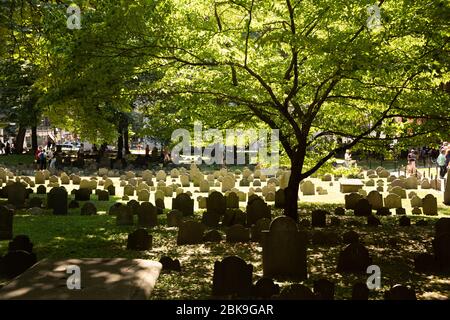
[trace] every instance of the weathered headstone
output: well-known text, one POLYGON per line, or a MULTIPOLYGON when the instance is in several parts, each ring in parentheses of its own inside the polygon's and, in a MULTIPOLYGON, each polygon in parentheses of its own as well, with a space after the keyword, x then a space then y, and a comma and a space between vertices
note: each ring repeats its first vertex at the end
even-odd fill
POLYGON ((357 204, 359 200, 363 199, 363 198, 360 194, 356 193, 350 193, 352 194, 345 195, 345 209, 355 209, 357 204))
POLYGON ((372 264, 372 260, 367 249, 363 245, 359 243, 351 243, 340 253, 338 261, 337 272, 342 273, 350 273, 365 274, 368 266, 372 264))
POLYGON ((374 190, 368 193, 367 199, 370 204, 372 207, 372 209, 376 210, 379 208, 383 207, 383 198, 381 194, 377 191, 374 190))
POLYGON ((429 194, 425 196, 422 201, 423 213, 426 215, 436 215, 438 214, 437 207, 437 199, 433 195, 429 194))
POLYGON ((384 200, 385 206, 385 207, 390 209, 395 208, 401 208, 402 206, 401 197, 395 194, 390 194, 386 196, 384 200))
POLYGON ((0 240, 7 240, 12 239, 13 235, 13 220, 14 210, 8 208, 4 206, 0 206, 0 240))
POLYGON ((86 204, 85 202, 81 208, 80 213, 82 215, 96 215, 97 213, 97 209, 95 205, 91 202, 86 202, 86 204))
POLYGON ((226 241, 230 243, 244 242, 248 242, 250 240, 250 236, 249 229, 239 224, 237 224, 230 227, 226 230, 226 241))
POLYGON ((127 245, 127 249, 133 250, 137 250, 141 251, 146 250, 151 250, 152 246, 152 235, 149 235, 147 231, 142 228, 140 228, 135 231, 129 234, 128 236, 127 245))
POLYGON ((189 194, 183 193, 178 195, 177 194, 176 198, 172 199, 172 209, 174 210, 178 210, 182 212, 184 216, 188 216, 193 215, 194 211, 194 200, 190 198, 189 194))
POLYGON ((155 206, 149 202, 142 202, 138 208, 137 207, 138 222, 138 226, 143 227, 149 228, 154 227, 158 225, 157 212, 157 210, 155 206))
POLYGON ((167 213, 167 223, 168 227, 178 227, 182 220, 183 216, 182 212, 178 210, 173 210, 167 213))
POLYGON ((202 243, 203 239, 203 235, 206 228, 200 223, 193 221, 187 221, 179 224, 177 239, 177 245, 197 244, 202 243))
POLYGON ((48 194, 47 195, 47 206, 51 209, 53 209, 53 214, 56 215, 67 215, 68 211, 68 195, 66 190, 62 187, 55 187, 57 188, 52 188, 48 194))
POLYGON ((212 293, 213 296, 229 296, 246 297, 250 296, 252 288, 252 280, 253 266, 240 258, 235 256, 225 257, 221 262, 216 261, 214 265, 214 269, 212 293))
POLYGON ((259 219, 264 218, 272 219, 271 218, 271 209, 261 198, 257 198, 257 199, 248 202, 246 210, 247 216, 247 226, 251 226, 256 223, 259 219))
POLYGON ((321 228, 326 227, 326 216, 328 213, 327 211, 321 210, 314 210, 311 215, 312 217, 311 223, 312 227, 319 227, 321 228))
MULTIPOLYGON (((122 205, 122 206, 117 207, 116 216, 116 224, 119 225, 132 225, 134 224, 133 215, 132 209, 128 206, 126 206, 122 205)), ((110 211, 111 213, 111 208, 110 211)))
POLYGON ((355 216, 367 216, 371 215, 372 211, 372 207, 368 200, 366 199, 360 199, 356 204, 354 211, 355 216))
POLYGON ((278 217, 272 221, 269 231, 262 231, 263 263, 263 273, 265 277, 285 276, 300 280, 307 279, 306 250, 307 237, 305 233, 299 232, 295 221, 288 217, 278 217))
POLYGON ((18 182, 15 182, 7 186, 8 198, 8 203, 13 205, 17 208, 21 208, 24 207, 25 203, 26 196, 27 196, 25 187, 22 183, 18 182))

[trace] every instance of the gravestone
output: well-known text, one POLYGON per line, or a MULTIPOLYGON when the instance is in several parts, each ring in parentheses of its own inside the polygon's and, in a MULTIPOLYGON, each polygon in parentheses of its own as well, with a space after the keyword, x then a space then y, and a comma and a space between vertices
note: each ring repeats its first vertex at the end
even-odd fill
POLYGON ((368 200, 366 199, 360 199, 356 204, 355 208, 354 209, 354 215, 357 216, 368 216, 372 214, 372 207, 368 200))
POLYGON ((244 260, 236 256, 231 256, 219 261, 214 262, 214 268, 212 292, 212 296, 226 296, 247 297, 251 295, 252 287, 252 279, 253 267, 251 264, 247 264, 244 260))
POLYGON ((383 207, 383 198, 381 194, 377 191, 374 190, 368 193, 367 199, 370 204, 372 207, 372 209, 376 210, 382 207, 383 207))
POLYGON ((36 208, 41 208, 43 203, 41 198, 35 197, 34 197, 30 199, 28 205, 29 208, 38 207, 36 208))
POLYGON ((7 186, 8 198, 8 203, 11 204, 17 208, 21 208, 24 207, 25 201, 27 195, 25 186, 21 183, 19 182, 15 182, 7 186))
POLYGON ((422 199, 420 198, 416 195, 415 195, 410 199, 411 207, 422 207, 422 199))
POLYGON ((352 194, 345 195, 345 209, 355 209, 357 204, 359 200, 363 199, 363 198, 360 194, 356 193, 350 193, 352 194))
POLYGON ((275 196, 275 208, 284 208, 285 204, 285 194, 284 189, 280 189, 276 191, 275 196))
POLYGON ((401 197, 395 194, 390 194, 386 196, 384 200, 385 206, 385 207, 390 209, 397 208, 401 208, 402 206, 401 197))
POLYGON ((367 249, 363 245, 359 243, 351 243, 342 251, 341 251, 338 259, 337 272, 340 273, 348 273, 365 274, 368 266, 372 265, 372 260, 367 249))
POLYGON ((222 220, 222 226, 228 227, 237 224, 245 225, 247 220, 247 218, 246 214, 239 209, 233 209, 229 208, 231 209, 227 209, 225 214, 222 220))
POLYGON ((264 230, 268 231, 270 228, 270 223, 271 223, 270 219, 264 218, 260 219, 259 219, 253 227, 252 225, 251 232, 251 240, 255 242, 259 242, 261 241, 262 233, 260 233, 264 230))
POLYGON ((137 207, 138 222, 138 226, 143 227, 150 228, 154 227, 158 225, 157 212, 157 210, 155 206, 149 202, 142 202, 138 208, 137 207))
POLYGON ((361 189, 362 189, 364 185, 362 181, 358 179, 342 179, 344 180, 340 180, 340 192, 343 193, 356 193, 361 189))
POLYGON ((224 192, 231 190, 235 185, 235 181, 233 177, 227 176, 223 178, 222 182, 222 186, 221 191, 224 192))
POLYGON ((71 209, 75 209, 80 207, 79 202, 75 200, 71 200, 68 205, 68 208, 71 209))
POLYGON ((213 191, 208 197, 206 201, 207 212, 210 212, 215 213, 221 216, 225 214, 227 206, 227 202, 225 197, 219 192, 215 191, 213 191))
POLYGON ((189 194, 183 193, 178 195, 177 194, 176 198, 172 199, 172 209, 174 210, 178 210, 182 212, 184 216, 188 216, 193 215, 194 211, 194 200, 190 198, 189 194))
POLYGON ((438 214, 437 207, 437 198, 430 194, 427 194, 422 200, 423 213, 426 215, 436 215, 438 214))
POLYGON ((235 192, 230 192, 226 197, 226 207, 229 208, 239 208, 239 198, 235 192))
POLYGON ((180 272, 181 270, 181 265, 179 260, 177 259, 173 259, 169 257, 166 256, 162 256, 159 262, 162 264, 162 270, 165 271, 175 271, 180 272))
POLYGON ((92 193, 91 189, 87 188, 81 188, 77 190, 75 190, 75 200, 78 201, 89 201, 90 199, 91 191, 92 193))
POLYGON ((230 227, 226 230, 226 242, 233 243, 243 242, 247 242, 250 240, 250 236, 249 229, 239 224, 237 224, 230 227))
POLYGON ((445 185, 444 194, 444 204, 449 206, 450 204, 450 172, 450 168, 447 172, 447 177, 445 185))
POLYGON ((406 190, 399 187, 394 187, 390 189, 390 193, 393 194, 395 194, 399 196, 403 199, 407 199, 406 190))
POLYGON ((19 250, 17 251, 12 251, 7 253, 0 261, 0 276, 3 276, 7 278, 13 278, 23 273, 37 262, 36 255, 33 253, 26 252, 26 251, 19 250))
POLYGON ((202 222, 206 227, 211 228, 218 228, 221 216, 218 213, 210 211, 205 211, 207 212, 203 212, 202 218, 202 222))
POLYGON ((336 209, 335 207, 334 214, 340 216, 341 216, 345 215, 345 209, 341 207, 337 207, 336 209))
POLYGON ((112 185, 111 185, 107 187, 108 192, 110 196, 115 196, 115 187, 112 185))
POLYGON ((128 236, 127 245, 127 249, 132 250, 144 251, 145 250, 151 250, 152 248, 152 235, 149 235, 147 231, 144 228, 140 228, 135 231, 129 234, 128 236))
POLYGON ((187 221, 179 224, 177 239, 177 245, 181 245, 196 244, 202 243, 203 239, 203 235, 206 228, 200 223, 193 221, 187 221))
POLYGON ((97 209, 95 205, 91 202, 86 202, 81 208, 80 214, 83 215, 96 215, 97 213, 97 209))
POLYGON ((281 300, 316 300, 316 297, 311 290, 307 287, 303 285, 299 284, 292 284, 283 288, 283 289, 278 297, 281 300))
POLYGON ((128 201, 126 206, 130 208, 133 215, 137 215, 138 214, 138 210, 140 206, 139 202, 133 199, 133 200, 128 201))
POLYGON ((37 171, 35 174, 35 184, 41 184, 41 185, 45 184, 45 176, 43 172, 41 171, 37 171))
POLYGON ((18 235, 13 238, 13 240, 8 243, 8 252, 19 251, 25 251, 29 253, 33 253, 33 244, 30 240, 30 238, 26 235, 18 235))
POLYGON ((307 237, 305 233, 299 232, 295 221, 288 217, 282 216, 273 220, 268 231, 262 231, 262 237, 261 241, 263 250, 263 271, 264 277, 277 277, 275 276, 289 277, 300 280, 307 279, 306 251, 307 237))
POLYGON ((406 210, 403 208, 397 208, 396 211, 396 215, 406 215, 406 210))
POLYGON ((370 216, 367 216, 367 226, 374 227, 380 226, 381 225, 381 221, 379 219, 372 215, 368 215, 370 216))
POLYGON ((352 300, 368 300, 369 298, 369 290, 366 283, 355 283, 352 288, 352 300))
POLYGON ((109 195, 110 195, 108 191, 103 190, 99 190, 97 194, 98 200, 99 201, 109 201, 109 195))
POLYGON ((412 215, 421 215, 422 213, 422 212, 421 208, 417 207, 414 207, 411 212, 412 215))
POLYGON ((300 188, 304 196, 313 195, 315 195, 315 187, 313 183, 311 181, 307 180, 300 185, 300 188))
POLYGON ((125 185, 124 188, 123 195, 126 196, 134 196, 135 188, 131 185, 125 185))
POLYGON ((155 205, 157 209, 157 214, 161 214, 163 213, 163 209, 165 209, 165 204, 163 199, 158 198, 158 199, 155 200, 155 205))
POLYGON ((168 227, 178 227, 181 222, 183 217, 183 213, 181 211, 177 210, 173 210, 167 213, 167 223, 168 227))
POLYGON ((12 239, 13 235, 13 222, 14 210, 10 209, 5 206, 0 206, 0 240, 7 240, 12 239))
POLYGON ((62 187, 56 187, 51 189, 49 193, 47 195, 47 204, 48 208, 53 209, 53 214, 56 215, 67 215, 68 213, 68 205, 67 207, 68 196, 67 191, 62 187))
POLYGON ((385 300, 417 300, 416 295, 413 289, 410 289, 402 285, 397 284, 392 287, 389 291, 385 292, 385 300))
MULTIPOLYGON (((126 226, 133 225, 134 223, 133 217, 133 213, 131 208, 127 206, 122 205, 117 207, 116 214, 116 224, 120 226, 126 226)), ((111 213, 111 208, 110 211, 111 213)))
POLYGON ((416 177, 415 176, 411 176, 405 179, 405 189, 417 189, 418 185, 418 181, 416 177))
POLYGON ((312 218, 311 223, 312 227, 319 227, 321 228, 326 227, 326 216, 328 213, 327 211, 321 210, 313 210, 311 214, 312 218))
POLYGON ((358 243, 359 241, 359 234, 356 232, 352 230, 345 232, 342 237, 343 239, 343 243, 345 244, 358 243))
POLYGON ((318 279, 320 280, 315 280, 313 283, 313 290, 316 295, 318 300, 334 300, 335 288, 335 284, 328 280, 324 279, 318 279))
POLYGON ((257 198, 252 201, 249 200, 249 201, 246 208, 247 218, 247 226, 251 226, 256 223, 259 219, 264 218, 271 219, 271 209, 261 198, 257 198))
POLYGON ((277 295, 280 293, 280 289, 279 285, 274 283, 273 279, 263 277, 258 280, 253 287, 252 291, 252 295, 254 298, 261 299, 270 299, 272 296, 277 295))
POLYGON ((206 242, 216 242, 214 243, 220 242, 222 241, 222 237, 221 233, 217 230, 210 230, 204 234, 203 241, 206 242))
POLYGON ((399 220, 399 226, 411 226, 411 222, 409 218, 405 216, 401 216, 399 220))
POLYGON ((144 201, 148 202, 150 197, 150 194, 148 190, 143 189, 143 190, 138 191, 137 193, 138 201, 144 201))
POLYGON ((40 194, 46 194, 46 187, 43 185, 39 185, 37 188, 37 192, 35 193, 40 194))

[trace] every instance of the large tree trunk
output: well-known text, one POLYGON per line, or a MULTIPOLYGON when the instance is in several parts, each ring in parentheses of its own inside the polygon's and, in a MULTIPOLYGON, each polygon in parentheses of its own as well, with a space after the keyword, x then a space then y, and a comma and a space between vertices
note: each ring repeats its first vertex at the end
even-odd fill
POLYGON ((288 186, 285 190, 285 203, 284 214, 289 217, 293 218, 297 223, 298 219, 298 201, 299 185, 301 181, 301 166, 293 163, 291 166, 291 174, 289 180, 288 186))
POLYGON ((127 117, 124 121, 123 132, 124 146, 125 150, 125 154, 130 154, 129 139, 129 123, 127 117))
POLYGON ((17 134, 14 147, 14 153, 18 154, 22 154, 23 152, 23 147, 26 131, 26 127, 20 126, 19 127, 18 134, 17 134))
POLYGON ((34 126, 32 128, 32 134, 31 138, 32 142, 32 147, 33 153, 31 154, 35 154, 35 153, 38 148, 37 135, 37 128, 38 127, 34 126))
POLYGON ((123 134, 121 126, 119 126, 118 134, 119 132, 117 147, 118 148, 117 153, 117 159, 122 159, 123 157, 123 134))

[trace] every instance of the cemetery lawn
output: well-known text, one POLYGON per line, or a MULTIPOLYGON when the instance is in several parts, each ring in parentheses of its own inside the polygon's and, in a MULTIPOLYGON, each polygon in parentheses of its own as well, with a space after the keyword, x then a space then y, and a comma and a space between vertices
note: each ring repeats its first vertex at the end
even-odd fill
MULTIPOLYGON (((177 228, 166 227, 166 214, 158 215, 159 226, 148 231, 153 235, 153 250, 137 252, 126 249, 127 235, 137 228, 133 226, 116 226, 115 216, 106 215, 107 210, 117 199, 106 202, 91 200, 98 208, 99 214, 95 216, 80 216, 80 209, 70 209, 68 216, 55 216, 48 213, 44 215, 34 216, 18 213, 14 218, 14 234, 28 234, 34 245, 34 250, 39 260, 45 258, 107 258, 114 257, 150 259, 158 261, 164 255, 179 259, 182 266, 182 272, 161 273, 151 297, 153 299, 210 299, 214 262, 230 255, 237 255, 254 266, 254 281, 262 277, 261 248, 255 243, 229 244, 224 241, 217 244, 209 243, 198 245, 176 246, 177 228)), ((373 263, 380 266, 382 275, 382 290, 370 292, 370 299, 383 299, 383 292, 398 282, 415 288, 419 299, 438 299, 450 296, 450 279, 443 275, 427 275, 413 272, 413 259, 416 254, 431 250, 431 241, 434 235, 433 225, 436 218, 428 217, 431 223, 425 227, 398 227, 396 217, 379 217, 384 226, 375 228, 366 226, 354 227, 347 224, 351 221, 365 225, 365 217, 340 216, 341 226, 326 228, 339 234, 352 229, 359 233, 373 258, 373 263)), ((310 244, 308 248, 308 267, 309 279, 303 283, 312 288, 313 280, 323 277, 336 283, 336 299, 349 299, 351 295, 351 285, 357 281, 366 281, 367 276, 340 275, 335 272, 339 252, 345 245, 329 246, 314 246, 310 244)), ((301 218, 310 218, 311 209, 320 208, 331 211, 338 205, 301 203, 301 218)), ((8 241, 0 241, 0 254, 4 255, 7 251, 8 241)), ((293 283, 284 279, 279 279, 278 283, 282 286, 293 283)), ((413 222, 425 216, 409 216, 413 222)), ((441 209, 441 213, 450 215, 450 209, 441 209)), ((201 214, 197 212, 196 219, 200 220, 201 214)), ((274 215, 279 215, 282 211, 276 211, 274 215)), ((5 280, 0 280, 3 285, 5 280)), ((308 229, 311 235, 312 229, 308 229)))
POLYGON ((6 156, 4 155, 0 155, 0 165, 8 167, 11 166, 16 166, 20 164, 30 164, 34 163, 34 155, 24 154, 22 155, 10 155, 6 156))

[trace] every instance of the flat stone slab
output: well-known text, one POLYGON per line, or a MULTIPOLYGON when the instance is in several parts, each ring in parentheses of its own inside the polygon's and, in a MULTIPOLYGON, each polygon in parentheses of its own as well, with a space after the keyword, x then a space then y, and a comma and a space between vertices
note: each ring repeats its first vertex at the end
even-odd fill
POLYGON ((342 179, 344 180, 340 180, 340 192, 343 193, 349 193, 356 192, 364 186, 363 182, 359 179, 342 179))
POLYGON ((36 300, 44 299, 59 300, 65 299, 88 300, 143 300, 149 298, 162 268, 159 262, 141 259, 132 259, 114 258, 110 259, 98 258, 90 258, 86 259, 77 259, 57 260, 45 259, 40 261, 0 289, 0 299, 13 299, 36 300), (80 267, 81 281, 81 289, 68 289, 67 281, 74 273, 67 273, 67 267, 74 265, 80 267))

